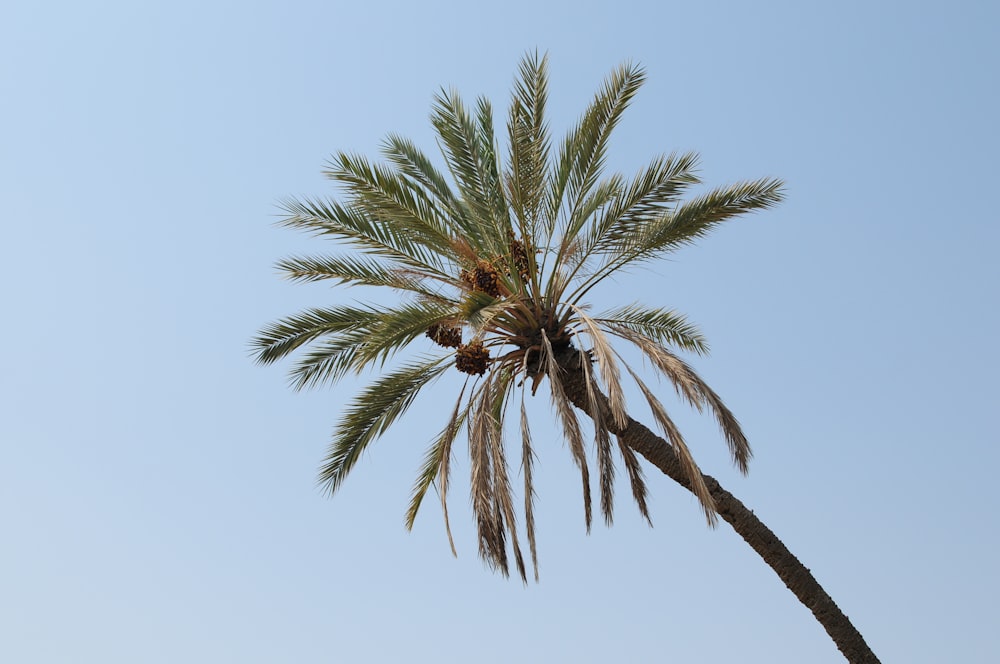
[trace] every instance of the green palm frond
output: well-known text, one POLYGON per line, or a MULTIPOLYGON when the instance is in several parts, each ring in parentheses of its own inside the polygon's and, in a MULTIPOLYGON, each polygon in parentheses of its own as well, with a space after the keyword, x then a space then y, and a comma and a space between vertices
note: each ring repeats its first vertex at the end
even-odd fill
POLYGON ((364 157, 341 153, 332 161, 324 172, 330 179, 347 186, 352 195, 355 208, 370 218, 378 219, 382 225, 422 247, 433 257, 448 256, 453 244, 447 221, 447 212, 439 209, 435 201, 419 184, 384 167, 371 164, 364 157))
MULTIPOLYGON (((456 182, 463 201, 470 211, 469 223, 462 226, 464 237, 480 254, 490 255, 500 252, 506 239, 507 227, 500 224, 498 220, 496 202, 503 192, 498 177, 494 176, 496 169, 495 160, 490 153, 484 154, 483 147, 489 139, 483 136, 481 128, 469 113, 457 93, 443 91, 435 97, 431 120, 438 133, 450 171, 456 182)), ((488 111, 480 108, 480 117, 488 111)))
POLYGON ((510 149, 507 191, 512 209, 517 219, 522 237, 535 238, 537 234, 537 227, 545 202, 550 143, 547 126, 544 119, 548 93, 547 58, 540 58, 536 52, 522 61, 516 81, 507 125, 510 149))
POLYGON ((265 327, 251 342, 251 348, 255 351, 256 359, 260 364, 269 364, 287 356, 302 346, 307 344, 322 336, 347 333, 356 330, 376 325, 381 312, 369 307, 338 306, 326 309, 311 309, 286 318, 265 327))
POLYGON ((382 364, 396 352, 423 335, 433 324, 453 318, 454 309, 425 301, 395 308, 373 309, 365 320, 356 326, 338 333, 331 332, 323 334, 325 340, 317 343, 296 362, 291 371, 294 387, 298 389, 335 382, 348 373, 358 373, 368 366, 382 364))
POLYGON ((431 297, 436 295, 437 291, 424 286, 428 281, 437 279, 436 275, 425 273, 415 269, 368 257, 340 256, 299 256, 283 259, 276 264, 277 268, 293 281, 312 282, 331 280, 337 285, 350 285, 384 287, 415 293, 431 297))
POLYGON ((444 220, 450 228, 455 226, 463 228, 469 225, 470 214, 452 190, 447 179, 433 164, 430 158, 409 140, 391 133, 383 144, 382 151, 386 158, 399 169, 401 174, 422 186, 426 192, 434 198, 437 208, 445 213, 444 220))
POLYGON ((338 427, 329 453, 320 470, 319 477, 320 482, 331 495, 337 490, 369 444, 386 431, 410 406, 420 391, 450 367, 443 358, 435 358, 408 364, 381 377, 360 393, 347 409, 338 427))
POLYGON ((783 200, 783 182, 772 178, 767 178, 715 189, 679 206, 676 210, 653 220, 638 231, 633 237, 634 243, 626 249, 619 263, 650 259, 701 239, 721 223, 754 211, 769 209, 783 200))
POLYGON ((585 251, 588 256, 592 254, 614 254, 616 249, 624 243, 627 247, 630 236, 651 220, 658 218, 675 204, 687 188, 700 182, 694 171, 697 165, 697 156, 691 152, 680 156, 672 155, 656 159, 634 178, 617 199, 597 216, 590 228, 585 251))
MULTIPOLYGON (((552 203, 560 206, 565 201, 564 211, 566 226, 563 234, 571 237, 576 235, 586 222, 586 217, 580 214, 580 208, 599 179, 604 167, 607 149, 611 133, 618 123, 623 113, 645 80, 644 70, 636 65, 624 64, 609 75, 577 126, 567 136, 560 151, 554 178, 552 203)), ((550 224, 554 224, 559 215, 559 208, 552 208, 550 212, 550 224)))
POLYGON ((335 202, 306 199, 302 201, 288 200, 281 204, 286 214, 281 223, 287 226, 339 239, 367 253, 391 259, 405 265, 432 273, 443 279, 448 279, 447 263, 443 258, 416 242, 406 233, 386 223, 384 219, 367 215, 364 211, 335 202))

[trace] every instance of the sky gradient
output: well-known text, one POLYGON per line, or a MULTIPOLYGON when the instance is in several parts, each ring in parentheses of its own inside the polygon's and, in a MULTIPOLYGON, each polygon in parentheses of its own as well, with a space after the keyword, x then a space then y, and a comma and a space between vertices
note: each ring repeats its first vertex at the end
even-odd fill
MULTIPOLYGON (((612 143, 608 167, 630 175, 659 153, 697 150, 707 185, 774 175, 787 181, 786 203, 725 226, 697 245, 594 294, 599 307, 622 297, 681 310, 707 334, 713 354, 691 360, 741 420, 756 454, 748 478, 733 471, 715 425, 677 403, 672 407, 700 464, 757 513, 813 572, 885 663, 997 662, 997 496, 1000 314, 996 188, 1000 150, 996 3, 676 3, 512 2, 491 6, 468 3, 181 3, 14 3, 0 11, 0 200, 4 201, 0 272, 5 309, 0 387, 0 661, 22 664, 353 662, 528 662, 687 661, 786 664, 843 662, 827 635, 763 562, 726 526, 708 530, 693 498, 648 467, 654 529, 645 525, 621 486, 615 525, 585 534, 578 478, 556 428, 541 447, 537 478, 540 585, 496 577, 478 560, 465 483, 455 484, 451 507, 459 558, 450 555, 439 510, 429 501, 409 534, 402 519, 424 447, 443 424, 454 397, 447 383, 372 448, 333 500, 316 487, 316 472, 341 409, 365 379, 299 394, 288 388, 284 366, 257 368, 247 343, 260 326, 305 307, 347 302, 354 292, 282 282, 272 265, 287 254, 324 251, 324 243, 275 226, 282 197, 333 194, 319 171, 339 149, 374 156, 384 135, 397 132, 434 151, 428 118, 432 96, 441 86, 491 98, 502 118, 519 57, 536 48, 550 53, 550 124, 557 138, 573 124, 607 73, 624 60, 641 62, 649 76, 612 143)), ((464 481, 465 458, 458 455, 455 477, 464 481)))

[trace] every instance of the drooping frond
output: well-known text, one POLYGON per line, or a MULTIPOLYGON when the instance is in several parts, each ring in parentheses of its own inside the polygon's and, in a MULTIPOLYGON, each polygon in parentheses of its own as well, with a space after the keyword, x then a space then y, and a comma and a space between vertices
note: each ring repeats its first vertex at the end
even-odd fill
POLYGON ((691 489, 701 503, 708 523, 712 526, 716 525, 718 520, 714 500, 704 482, 701 472, 693 458, 681 433, 661 403, 636 373, 629 368, 630 373, 643 394, 658 424, 675 452, 683 470, 691 485, 691 489))
POLYGON ((569 305, 575 316, 582 324, 592 344, 592 353, 597 361, 601 376, 608 393, 608 402, 611 414, 618 427, 625 427, 627 420, 624 395, 620 382, 620 374, 614 354, 605 334, 596 321, 586 314, 584 309, 573 304, 569 305))
POLYGON ((619 450, 629 478, 633 496, 640 512, 650 526, 652 526, 652 521, 649 512, 647 502, 648 490, 646 486, 642 469, 636 456, 634 451, 619 438, 616 437, 618 441, 619 450))
POLYGON ((447 505, 446 498, 449 479, 449 465, 453 443, 458 433, 464 424, 468 415, 469 407, 462 408, 465 386, 463 386, 447 424, 427 450, 420 472, 411 493, 411 500, 405 518, 405 524, 408 530, 412 530, 417 514, 428 489, 437 480, 445 518, 446 530, 453 554, 457 555, 447 516, 447 505))
POLYGON ((534 509, 535 492, 533 476, 534 454, 528 417, 524 402, 524 389, 522 392, 520 415, 520 427, 522 443, 522 469, 524 481, 524 503, 525 525, 530 551, 535 581, 539 580, 537 546, 535 534, 534 509))
POLYGON ((592 507, 589 471, 583 441, 583 437, 575 411, 563 388, 561 375, 562 369, 556 360, 553 348, 544 328, 541 332, 542 347, 541 351, 542 361, 545 367, 545 375, 549 378, 552 403, 560 418, 571 453, 581 472, 586 526, 589 533, 592 521, 592 507))
POLYGON ((505 369, 493 373, 494 379, 491 386, 492 413, 491 420, 497 424, 488 440, 494 477, 494 494, 496 505, 505 527, 510 536, 516 566, 523 581, 527 582, 526 568, 520 546, 516 524, 516 519, 503 435, 506 403, 513 380, 513 374, 505 369))
POLYGON ((660 372, 668 378, 675 389, 690 405, 700 411, 706 406, 713 412, 726 440, 734 463, 743 474, 747 474, 752 451, 738 421, 721 399, 697 374, 692 368, 671 352, 642 334, 621 327, 615 333, 634 343, 660 372))
POLYGON ((593 421, 595 437, 595 446, 598 465, 599 490, 601 511, 607 526, 613 523, 613 492, 615 471, 611 453, 611 444, 610 435, 601 402, 598 397, 599 387, 596 378, 592 373, 592 367, 588 361, 581 362, 588 399, 588 410, 593 421))
POLYGON ((500 505, 501 499, 497 494, 504 489, 497 482, 494 450, 497 438, 502 435, 499 422, 494 419, 492 373, 486 378, 472 398, 473 411, 468 429, 471 470, 471 494, 473 510, 477 525, 480 556, 488 563, 506 576, 509 572, 506 543, 507 527, 500 505))
POLYGON ((379 378, 360 393, 348 407, 338 426, 328 454, 320 469, 319 481, 331 495, 337 490, 369 444, 385 432, 411 405, 421 389, 429 384, 450 366, 445 358, 435 358, 408 364, 379 378))

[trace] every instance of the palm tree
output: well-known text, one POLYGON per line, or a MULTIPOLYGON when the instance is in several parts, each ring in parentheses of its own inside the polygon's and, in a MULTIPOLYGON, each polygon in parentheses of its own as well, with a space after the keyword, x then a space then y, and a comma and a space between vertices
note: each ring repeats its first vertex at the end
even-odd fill
POLYGON ((470 110, 453 91, 436 95, 431 115, 447 173, 407 139, 392 134, 384 141, 382 164, 340 152, 324 172, 344 189, 342 200, 287 200, 283 224, 337 240, 351 251, 336 256, 292 257, 278 264, 290 279, 389 289, 393 304, 343 305, 305 311, 265 327, 252 343, 258 362, 268 364, 303 349, 290 375, 297 389, 332 382, 395 358, 406 347, 423 345, 424 352, 384 372, 346 408, 319 474, 331 494, 338 489, 367 447, 405 413, 423 388, 450 369, 467 375, 456 401, 426 453, 405 518, 409 529, 431 485, 437 487, 453 552, 447 505, 453 444, 464 429, 470 458, 472 500, 481 558, 506 576, 512 562, 525 582, 528 574, 517 524, 520 512, 535 580, 538 568, 533 511, 533 442, 524 399, 545 384, 581 477, 587 530, 592 522, 590 466, 595 464, 601 515, 611 524, 616 459, 625 469, 638 510, 648 519, 647 492, 639 455, 697 496, 709 524, 727 520, 816 616, 850 662, 877 662, 861 636, 808 571, 748 509, 699 468, 666 408, 621 354, 620 341, 633 345, 691 407, 708 410, 717 420, 736 467, 745 474, 752 452, 736 419, 720 398, 674 350, 705 354, 707 346, 699 331, 676 311, 634 303, 592 314, 586 297, 611 276, 659 258, 702 237, 724 221, 773 206, 782 199, 782 182, 768 178, 717 188, 684 201, 682 197, 698 180, 696 154, 658 156, 632 178, 603 172, 610 134, 645 79, 642 68, 628 63, 613 71, 564 141, 553 143, 545 120, 547 64, 537 53, 522 60, 506 124, 507 159, 501 160, 491 103, 481 97, 470 110), (628 416, 622 382, 624 369, 643 396, 662 435, 658 435, 628 416), (505 433, 511 427, 519 433, 523 504, 516 507, 505 433), (590 454, 577 409, 590 418, 594 447, 590 454))

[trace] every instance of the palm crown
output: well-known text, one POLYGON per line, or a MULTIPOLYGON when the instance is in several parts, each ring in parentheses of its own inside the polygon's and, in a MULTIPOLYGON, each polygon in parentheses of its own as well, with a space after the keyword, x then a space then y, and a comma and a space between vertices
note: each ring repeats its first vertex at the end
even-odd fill
POLYGON ((453 444, 464 429, 469 445, 472 502, 482 558, 505 574, 509 571, 508 547, 522 579, 527 576, 515 521, 521 510, 537 580, 533 510, 532 440, 523 398, 545 381, 582 480, 587 528, 591 524, 590 465, 582 427, 566 391, 567 365, 582 368, 593 426, 600 509, 611 523, 616 452, 624 467, 640 511, 648 519, 643 475, 635 452, 614 435, 628 420, 621 382, 622 368, 631 376, 680 461, 710 523, 716 521, 713 500, 677 426, 640 376, 624 362, 612 339, 632 343, 692 407, 709 410, 717 418, 736 466, 745 473, 751 452, 737 421, 719 397, 671 348, 703 354, 708 349, 701 334, 676 311, 634 303, 595 315, 588 312, 589 291, 621 270, 654 260, 702 237, 716 225, 750 211, 768 208, 781 200, 781 181, 764 179, 720 187, 682 201, 688 189, 698 183, 695 154, 659 156, 631 178, 603 172, 609 136, 645 78, 642 68, 627 63, 612 72, 577 123, 560 143, 553 143, 545 120, 547 69, 546 58, 529 54, 521 62, 506 123, 506 159, 502 160, 491 104, 481 97, 470 110, 453 91, 436 95, 431 116, 446 167, 444 172, 410 141, 392 134, 383 143, 384 164, 340 152, 324 173, 344 189, 339 200, 288 200, 284 224, 338 240, 351 251, 336 256, 292 257, 278 264, 291 279, 383 288, 396 293, 395 304, 342 305, 302 312, 265 327, 252 342, 257 360, 268 364, 303 348, 291 374, 296 388, 326 383, 383 363, 414 342, 443 349, 408 360, 378 376, 345 410, 319 475, 326 488, 335 492, 366 448, 408 409, 422 388, 451 368, 469 375, 441 431, 433 440, 418 475, 405 521, 410 528, 430 485, 436 484, 448 524, 447 497, 453 444), (510 405, 519 400, 520 460, 524 483, 522 510, 515 509, 505 435, 510 405))

